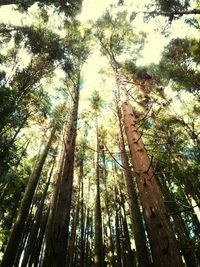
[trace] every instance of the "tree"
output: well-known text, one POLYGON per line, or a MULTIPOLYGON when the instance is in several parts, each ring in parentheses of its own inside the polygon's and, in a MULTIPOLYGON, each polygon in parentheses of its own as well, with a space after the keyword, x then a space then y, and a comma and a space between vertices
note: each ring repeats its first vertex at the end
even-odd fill
POLYGON ((154 176, 151 162, 148 156, 141 136, 138 132, 137 119, 135 114, 129 102, 127 90, 125 84, 125 79, 119 67, 120 65, 117 63, 116 56, 120 54, 123 50, 123 44, 126 45, 125 41, 127 36, 127 43, 131 38, 126 29, 126 35, 124 35, 124 30, 120 31, 120 27, 123 29, 125 22, 123 20, 121 26, 118 19, 117 29, 115 24, 116 18, 113 22, 111 16, 107 13, 104 18, 98 21, 96 26, 97 30, 96 35, 101 45, 103 52, 108 58, 114 73, 119 92, 123 95, 123 98, 121 106, 124 125, 131 155, 132 162, 136 178, 140 199, 143 209, 144 216, 147 226, 149 239, 150 239, 152 253, 155 266, 165 266, 167 261, 171 266, 182 266, 182 262, 174 234, 169 221, 166 217, 166 213, 162 195, 155 179, 154 176), (109 37, 105 36, 104 28, 113 29, 109 37), (120 41, 116 44, 113 40, 113 32, 115 33, 115 37, 120 41))
POLYGON ((69 16, 73 17, 75 15, 80 11, 82 0, 71 1, 71 0, 63 2, 58 0, 52 1, 54 2, 47 0, 14 0, 1 0, 0 2, 0 6, 13 4, 21 6, 21 7, 26 9, 31 6, 35 3, 38 3, 39 6, 43 7, 46 5, 51 5, 53 4, 58 11, 61 12, 65 12, 66 15, 69 16))
POLYGON ((48 141, 46 144, 37 164, 32 174, 29 179, 21 204, 16 221, 12 230, 3 259, 1 265, 2 267, 5 266, 13 266, 17 252, 16 247, 18 247, 19 243, 21 239, 21 235, 24 229, 25 224, 33 198, 35 190, 39 180, 42 170, 43 167, 55 133, 56 129, 54 126, 53 128, 48 141))
POLYGON ((100 186, 100 169, 99 165, 100 145, 100 137, 98 121, 98 113, 100 109, 101 101, 102 101, 97 91, 95 91, 92 96, 91 100, 91 104, 92 108, 94 111, 95 120, 96 138, 95 159, 95 171, 96 187, 95 208, 95 266, 98 267, 103 267, 104 265, 104 253, 103 249, 102 230, 102 216, 101 207, 100 186))

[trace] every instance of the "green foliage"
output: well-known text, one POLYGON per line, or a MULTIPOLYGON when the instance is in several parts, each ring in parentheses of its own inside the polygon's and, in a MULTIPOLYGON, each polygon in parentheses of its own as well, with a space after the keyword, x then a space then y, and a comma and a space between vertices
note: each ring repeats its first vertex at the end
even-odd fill
POLYGON ((170 1, 160 0, 156 0, 156 6, 161 10, 159 11, 166 12, 171 12, 178 11, 187 10, 188 6, 189 8, 190 2, 189 0, 176 0, 170 1))
POLYGON ((129 52, 130 52, 131 48, 133 53, 133 45, 137 49, 137 53, 141 47, 142 40, 143 40, 142 36, 137 36, 133 31, 133 27, 131 24, 131 19, 126 11, 122 12, 117 12, 114 16, 108 11, 106 11, 102 18, 98 19, 95 25, 94 24, 95 29, 95 33, 94 33, 96 37, 99 41, 101 46, 101 50, 103 54, 109 57, 109 61, 115 61, 117 56, 129 52))
MULTIPOLYGON (((65 1, 59 0, 52 0, 54 1, 48 0, 30 0, 26 1, 17 1, 13 1, 13 4, 19 4, 19 10, 24 11, 25 11, 35 3, 37 3, 38 4, 40 8, 45 8, 48 6, 53 6, 57 12, 64 12, 67 18, 68 17, 72 17, 76 15, 80 12, 82 1, 83 0, 69 0, 65 1)), ((0 5, 4 5, 3 1, 0 5)))
POLYGON ((103 101, 99 94, 100 93, 96 90, 95 90, 92 95, 90 99, 91 107, 95 112, 99 112, 102 106, 103 101))
POLYGON ((177 90, 184 89, 190 92, 194 92, 199 90, 200 82, 199 61, 200 63, 199 52, 199 41, 192 39, 193 40, 187 39, 173 39, 165 49, 162 59, 159 66, 159 71, 162 76, 168 80, 170 79, 174 81, 177 86, 176 87, 177 90))

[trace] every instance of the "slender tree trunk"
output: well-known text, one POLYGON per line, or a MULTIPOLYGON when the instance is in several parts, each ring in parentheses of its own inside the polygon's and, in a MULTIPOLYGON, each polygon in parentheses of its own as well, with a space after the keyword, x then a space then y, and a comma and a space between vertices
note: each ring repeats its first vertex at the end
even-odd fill
POLYGON ((109 242, 108 247, 108 253, 112 252, 111 253, 111 257, 110 261, 112 266, 114 267, 115 266, 114 255, 114 245, 112 232, 111 223, 110 219, 111 217, 109 206, 109 198, 106 179, 107 178, 106 163, 105 155, 104 150, 102 154, 103 158, 103 179, 105 194, 105 207, 107 215, 108 221, 108 228, 109 232, 108 239, 109 242))
POLYGON ((34 223, 34 224, 31 230, 29 238, 28 238, 24 252, 23 261, 22 259, 21 267, 26 267, 30 256, 35 244, 38 234, 39 229, 41 224, 42 214, 44 206, 45 201, 47 194, 51 178, 53 169, 54 167, 54 162, 53 162, 49 176, 48 180, 45 187, 43 194, 39 203, 39 206, 35 216, 34 223))
POLYGON ((117 200, 118 196, 116 184, 114 188, 115 204, 115 213, 116 211, 115 220, 116 237, 116 244, 117 260, 117 267, 122 267, 121 248, 121 244, 120 239, 121 235, 120 231, 119 214, 119 204, 117 200))
POLYGON ((57 202, 59 191, 60 184, 62 173, 63 166, 64 162, 64 144, 61 144, 59 153, 58 154, 56 161, 56 171, 54 175, 54 186, 53 195, 51 199, 50 211, 49 209, 49 211, 47 224, 45 232, 45 250, 44 257, 42 261, 42 266, 47 266, 48 262, 49 254, 51 249, 52 244, 51 243, 51 234, 52 236, 54 218, 56 213, 57 202))
POLYGON ((175 266, 173 267, 183 266, 179 250, 178 249, 177 243, 169 221, 167 217, 162 196, 159 188, 154 177, 153 172, 150 161, 143 143, 141 136, 138 132, 138 128, 136 122, 136 117, 130 104, 127 100, 122 103, 122 111, 125 129, 128 141, 131 154, 132 163, 136 174, 136 179, 140 197, 144 213, 145 220, 148 228, 149 238, 151 243, 152 249, 152 253, 154 261, 154 265, 160 267, 175 266))
POLYGON ((173 213, 174 211, 178 211, 179 209, 178 205, 177 205, 176 201, 173 201, 174 198, 172 196, 166 183, 166 179, 165 174, 163 178, 161 181, 161 188, 167 201, 169 201, 170 212, 172 213, 172 217, 174 221, 175 225, 175 229, 177 233, 178 239, 180 243, 180 248, 184 257, 187 266, 190 267, 198 267, 196 256, 194 252, 194 248, 191 241, 184 221, 180 213, 173 213))
MULTIPOLYGON (((83 198, 84 194, 83 181, 83 177, 82 175, 81 184, 81 215, 81 221, 80 238, 80 267, 83 267, 84 265, 85 249, 85 230, 87 223, 87 211, 85 207, 84 206, 83 198)), ((83 162, 82 163, 83 165, 83 162)), ((88 191, 89 193, 89 190, 88 191)))
POLYGON ((45 231, 47 224, 48 217, 49 213, 49 208, 46 213, 43 216, 42 221, 39 232, 34 249, 32 252, 28 265, 28 267, 32 267, 32 266, 36 267, 41 266, 42 254, 42 247, 43 247, 45 231))
POLYGON ((96 191, 95 210, 95 266, 98 267, 103 267, 104 262, 103 249, 102 230, 102 221, 100 197, 100 193, 99 168, 99 151, 100 153, 99 144, 98 124, 97 122, 97 128, 96 126, 97 131, 96 142, 95 163, 95 167, 96 185, 96 191))
POLYGON ((1 267, 12 267, 17 253, 17 249, 19 245, 24 228, 25 224, 33 198, 35 190, 39 180, 45 161, 55 133, 56 129, 54 128, 53 128, 48 141, 41 155, 37 165, 29 179, 19 210, 16 220, 16 221, 13 227, 3 259, 1 265, 1 267))
POLYGON ((92 224, 90 224, 90 212, 88 208, 86 219, 87 217, 86 221, 85 234, 85 250, 84 261, 84 265, 82 266, 86 267, 89 266, 89 262, 90 246, 90 236, 91 234, 90 229, 92 226, 92 224))
POLYGON ((81 181, 83 178, 83 161, 80 162, 79 179, 79 184, 77 200, 76 208, 74 213, 72 226, 71 235, 71 239, 69 243, 70 243, 69 248, 69 253, 68 251, 69 257, 69 266, 72 267, 73 267, 74 251, 76 252, 75 249, 76 236, 77 224, 79 219, 80 203, 80 195, 81 185, 81 181))
POLYGON ((149 267, 151 264, 149 260, 147 247, 146 242, 145 232, 139 205, 138 198, 135 185, 134 186, 132 174, 129 163, 127 154, 126 153, 124 140, 121 122, 121 114, 119 110, 118 111, 119 122, 120 134, 120 152, 122 164, 124 167, 123 171, 128 195, 128 201, 130 209, 132 224, 133 231, 134 235, 136 248, 136 253, 139 267, 149 267))
POLYGON ((124 242, 126 255, 126 266, 128 267, 128 266, 132 267, 136 267, 136 262, 135 255, 131 248, 130 238, 128 226, 127 221, 127 217, 124 202, 124 197, 120 188, 120 192, 121 210, 121 214, 123 229, 124 242))
POLYGON ((72 194, 73 176, 74 165, 75 147, 77 127, 78 107, 79 99, 80 75, 79 75, 77 83, 75 90, 75 94, 72 112, 68 130, 64 138, 64 158, 63 163, 61 166, 62 170, 59 171, 61 177, 58 177, 59 181, 59 191, 56 195, 57 199, 55 199, 56 203, 56 208, 52 218, 50 230, 47 237, 50 246, 45 254, 45 265, 43 262, 43 266, 54 267, 65 267, 66 263, 66 259, 68 239, 68 232, 70 216, 71 198, 72 194))
POLYGON ((19 262, 21 261, 21 257, 23 252, 25 248, 26 242, 30 234, 33 224, 33 219, 34 221, 33 214, 33 204, 30 210, 28 218, 27 218, 25 226, 22 234, 21 235, 21 241, 18 248, 17 249, 17 253, 15 259, 14 266, 17 267, 19 266, 19 262))

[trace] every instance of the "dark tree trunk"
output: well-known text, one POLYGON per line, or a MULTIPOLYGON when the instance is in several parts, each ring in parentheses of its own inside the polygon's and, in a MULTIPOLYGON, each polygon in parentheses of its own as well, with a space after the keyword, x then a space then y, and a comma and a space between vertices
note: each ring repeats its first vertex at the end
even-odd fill
POLYGON ((165 174, 163 178, 161 181, 161 188, 165 197, 169 204, 168 205, 172 217, 175 224, 175 228, 178 238, 180 244, 180 248, 184 257, 187 266, 190 267, 198 267, 196 256, 194 252, 194 248, 190 239, 189 234, 185 225, 185 223, 180 213, 175 212, 179 211, 179 207, 170 192, 166 182, 166 179, 165 174))
POLYGON ((45 161, 55 133, 56 129, 54 128, 53 127, 51 134, 47 143, 32 174, 30 177, 24 194, 15 223, 13 227, 3 259, 1 265, 1 267, 12 267, 17 253, 17 249, 15 249, 19 247, 21 236, 23 232, 25 224, 33 198, 35 190, 39 180, 45 161))
POLYGON ((100 188, 99 161, 99 151, 100 153, 99 144, 98 124, 97 122, 97 128, 96 126, 97 131, 96 142, 95 163, 95 167, 96 185, 96 190, 95 209, 95 266, 98 267, 103 267, 104 263, 103 249, 102 230, 102 224, 100 196, 100 188))
POLYGON ((48 180, 45 187, 43 194, 39 203, 39 206, 35 216, 34 223, 33 227, 32 228, 28 239, 26 243, 26 247, 25 247, 23 259, 21 265, 21 267, 26 267, 30 256, 33 249, 36 241, 37 239, 39 229, 41 225, 42 216, 43 208, 44 210, 44 205, 48 190, 52 174, 54 166, 54 162, 53 162, 49 176, 48 180))
POLYGON ((28 265, 28 267, 32 267, 32 266, 36 267, 41 266, 41 262, 42 256, 41 258, 42 253, 42 249, 44 240, 45 231, 47 223, 49 212, 49 208, 46 213, 43 216, 42 221, 39 232, 35 246, 33 251, 32 252, 28 265))
POLYGON ((56 193, 56 197, 55 201, 56 205, 55 211, 53 211, 53 216, 49 225, 49 230, 47 235, 47 239, 49 243, 48 248, 45 252, 45 258, 43 266, 54 267, 65 267, 66 263, 66 259, 68 240, 68 232, 70 216, 71 198, 72 194, 73 176, 74 165, 75 147, 76 138, 77 130, 78 106, 79 101, 80 79, 80 75, 79 75, 76 87, 74 88, 75 92, 74 100, 71 117, 68 130, 65 135, 64 140, 64 151, 63 164, 61 164, 58 177, 59 183, 59 189, 55 188, 56 193))
POLYGON ((121 253, 122 255, 121 248, 121 244, 120 240, 121 234, 120 228, 119 215, 119 204, 117 200, 118 196, 117 188, 115 185, 114 189, 115 203, 115 213, 116 211, 115 220, 116 237, 116 244, 117 260, 117 267, 122 267, 122 262, 121 253))

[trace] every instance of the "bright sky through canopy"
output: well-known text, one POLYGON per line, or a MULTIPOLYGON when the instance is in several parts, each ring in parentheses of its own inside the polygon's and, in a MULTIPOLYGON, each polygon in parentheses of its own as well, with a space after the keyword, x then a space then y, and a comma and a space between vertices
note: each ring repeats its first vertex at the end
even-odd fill
MULTIPOLYGON (((196 32, 183 23, 182 18, 172 24, 171 33, 169 37, 162 36, 156 29, 160 23, 164 22, 164 18, 158 18, 158 20, 151 20, 147 23, 144 23, 142 14, 139 14, 134 21, 135 32, 143 31, 147 33, 144 49, 141 54, 141 57, 137 61, 137 63, 143 65, 153 63, 158 63, 164 47, 167 45, 171 38, 171 36, 176 37, 195 36, 196 32)), ((95 45, 83 69, 82 75, 84 76, 83 91, 81 95, 82 99, 82 105, 81 110, 86 104, 86 102, 92 91, 103 86, 100 72, 102 68, 106 68, 107 62, 105 58, 101 56, 98 46, 95 45)), ((102 16, 105 11, 112 5, 116 5, 118 1, 116 0, 103 0, 99 1, 95 0, 84 0, 81 13, 78 17, 81 22, 87 26, 89 20, 95 20, 102 16)), ((6 23, 12 23, 16 25, 20 25, 24 23, 31 23, 30 16, 27 15, 14 10, 14 5, 9 6, 4 6, 0 8, 0 21, 6 23)), ((134 2, 131 0, 125 0, 125 7, 119 6, 119 10, 125 9, 131 12, 144 10, 144 6, 148 1, 135 0, 134 2)), ((29 60, 26 54, 22 55, 24 65, 26 65, 29 60)), ((34 13, 36 9, 36 5, 33 5, 30 10, 34 13)), ((109 81, 108 84, 111 85, 113 81, 109 81)), ((106 88, 104 88, 105 92, 106 88)))

